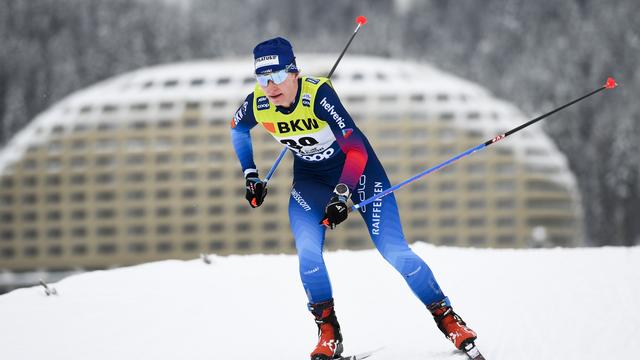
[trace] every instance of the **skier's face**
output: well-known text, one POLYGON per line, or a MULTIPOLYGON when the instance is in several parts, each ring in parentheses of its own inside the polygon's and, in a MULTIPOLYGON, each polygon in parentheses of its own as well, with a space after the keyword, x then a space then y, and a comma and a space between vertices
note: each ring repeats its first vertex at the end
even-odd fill
POLYGON ((294 102, 297 93, 298 81, 297 83, 298 73, 288 73, 287 78, 280 84, 276 84, 272 81, 268 82, 267 86, 260 85, 261 89, 263 90, 270 102, 277 106, 288 107, 294 102))

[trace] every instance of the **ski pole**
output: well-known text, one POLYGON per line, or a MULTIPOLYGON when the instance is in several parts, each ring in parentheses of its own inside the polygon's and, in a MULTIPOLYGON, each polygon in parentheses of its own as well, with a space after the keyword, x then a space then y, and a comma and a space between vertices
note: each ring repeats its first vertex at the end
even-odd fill
POLYGON ((618 85, 612 77, 609 77, 603 86, 581 97, 567 103, 549 112, 531 120, 521 125, 478 145, 467 150, 462 153, 451 158, 418 174, 415 175, 406 180, 352 206, 350 210, 354 211, 385 196, 414 181, 426 175, 439 170, 464 157, 473 153, 481 150, 539 121, 565 108, 589 97, 605 89, 613 89, 618 85))
MULTIPOLYGON (((357 16, 356 21, 357 25, 353 33, 327 76, 327 78, 331 78, 331 77, 348 48, 358 32, 363 25, 367 23, 367 18, 364 16, 357 16)), ((275 162, 267 174, 264 180, 265 186, 273 175, 276 169, 281 161, 285 155, 288 148, 285 146, 282 150, 275 162)))

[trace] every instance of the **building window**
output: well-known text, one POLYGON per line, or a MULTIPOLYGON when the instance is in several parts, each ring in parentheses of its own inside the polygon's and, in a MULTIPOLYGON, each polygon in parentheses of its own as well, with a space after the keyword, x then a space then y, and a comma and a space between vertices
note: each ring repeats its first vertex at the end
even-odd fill
POLYGON ((238 240, 235 245, 236 249, 239 250, 244 251, 249 250, 252 248, 253 244, 250 240, 244 239, 242 240, 238 240))
POLYGON ((484 209, 486 206, 486 201, 482 199, 472 199, 468 201, 468 207, 471 209, 484 209))
POLYGON ((75 210, 71 212, 71 218, 74 220, 84 220, 86 217, 86 212, 83 210, 75 210))
POLYGON ((279 246, 279 241, 276 239, 268 239, 264 241, 263 245, 263 249, 268 250, 277 249, 279 246))
POLYGON ((158 199, 167 199, 171 197, 171 190, 169 189, 160 189, 156 190, 155 198, 158 199))
POLYGON ((104 167, 111 166, 115 164, 115 158, 111 156, 99 156, 96 160, 96 165, 100 167, 104 167))
POLYGON ((130 243, 127 247, 129 252, 133 253, 137 253, 137 254, 146 252, 147 250, 147 244, 139 242, 134 242, 136 243, 130 243))
POLYGON ((515 242, 515 236, 513 235, 499 235, 497 238, 497 243, 500 245, 513 245, 515 242))
POLYGON ((188 181, 192 181, 197 180, 198 176, 198 172, 196 171, 191 170, 189 171, 184 171, 182 174, 182 180, 188 181))
POLYGON ((483 191, 486 189, 486 185, 484 181, 469 181, 467 185, 467 189, 470 191, 483 191))
POLYGON ((4 231, 0 232, 0 239, 2 239, 4 241, 12 241, 14 238, 14 234, 13 230, 2 230, 4 231))
POLYGON ((62 215, 61 212, 57 211, 49 211, 47 214, 47 220, 52 221, 58 221, 62 219, 62 215))
POLYGON ((495 187, 497 191, 505 192, 508 191, 515 191, 516 187, 516 184, 514 180, 500 180, 495 182, 495 187))
POLYGON ((73 175, 70 180, 71 184, 76 185, 82 185, 86 183, 86 179, 85 175, 73 175))
POLYGON ((223 189, 221 188, 210 188, 208 191, 208 196, 211 197, 222 197, 224 193, 223 189))
POLYGON ((451 246, 456 245, 457 241, 457 237, 452 235, 446 235, 440 237, 440 244, 446 246, 451 246))
POLYGON ((482 235, 473 235, 469 237, 468 241, 470 246, 482 246, 486 244, 487 240, 486 236, 482 235))
POLYGON ((5 259, 9 259, 14 257, 15 255, 15 250, 12 248, 3 248, 0 252, 1 257, 5 259))
POLYGON ((156 245, 156 248, 159 253, 165 253, 169 252, 173 250, 173 244, 170 242, 161 242, 156 245))
POLYGON ((106 244, 99 244, 97 249, 99 254, 106 255, 114 254, 117 250, 117 245, 112 243, 108 243, 106 244))
POLYGON ((143 225, 132 225, 127 228, 127 234, 133 236, 141 236, 146 234, 146 227, 143 225))
POLYGON ((116 197, 114 192, 108 191, 104 191, 100 192, 97 192, 96 195, 96 200, 99 201, 113 201, 115 198, 116 197))
POLYGON ((57 204, 61 202, 61 197, 59 193, 50 193, 46 195, 46 203, 49 204, 57 204))
POLYGON ((36 240, 38 237, 38 230, 36 229, 25 229, 23 232, 23 239, 26 240, 30 241, 31 240, 36 240))
MULTIPOLYGON (((189 128, 194 128, 198 126, 199 124, 199 119, 195 118, 186 118, 184 122, 184 127, 189 128)), ((194 144, 197 143, 197 138, 193 137, 196 139, 194 144)), ((193 145, 192 143, 191 145, 193 145)))
POLYGON ((88 250, 86 245, 84 244, 76 244, 72 246, 72 254, 75 255, 79 256, 87 254, 88 250))
POLYGON ((503 217, 496 219, 496 225, 499 227, 511 227, 515 226, 515 219, 511 217, 503 217))
POLYGON ((173 231, 171 226, 167 224, 162 224, 157 226, 156 227, 156 234, 161 235, 168 235, 172 234, 173 231))
POLYGON ((422 218, 418 219, 414 219, 412 222, 411 220, 411 226, 415 228, 424 228, 428 226, 428 219, 422 218))
POLYGON ((114 182, 114 176, 111 174, 106 173, 104 174, 100 174, 96 175, 96 183, 101 184, 110 184, 114 182))
POLYGON ((209 215, 219 215, 223 213, 224 213, 224 207, 223 207, 220 205, 216 205, 214 206, 210 206, 208 211, 209 213, 209 215))
POLYGON ((171 208, 165 207, 161 207, 156 209, 156 216, 161 217, 167 217, 171 215, 171 208))
POLYGON ((47 254, 50 256, 58 257, 62 255, 63 253, 63 248, 59 245, 55 245, 48 247, 47 252, 47 254))
POLYGON ((170 180, 171 180, 171 173, 169 172, 158 172, 155 177, 156 181, 161 182, 166 182, 170 180))
POLYGON ((46 232, 46 237, 49 239, 57 239, 61 238, 63 233, 61 229, 59 228, 48 228, 46 232))
POLYGON ((225 249, 227 244, 223 241, 219 240, 214 240, 209 243, 209 249, 213 251, 223 250, 225 249))
POLYGON ((196 197, 197 197, 197 190, 194 188, 188 188, 182 190, 182 198, 187 199, 192 199, 196 197))
POLYGON ((198 207, 193 205, 191 205, 183 208, 182 211, 183 216, 194 216, 198 214, 198 207))
POLYGON ((126 174, 125 178, 126 182, 133 183, 137 183, 144 182, 145 180, 145 174, 142 172, 133 172, 135 173, 130 173, 126 174))
POLYGON ((128 208, 126 211, 126 216, 130 218, 140 218, 144 217, 146 212, 144 208, 138 207, 134 208, 128 208))
POLYGON ((114 209, 106 208, 108 209, 98 209, 96 212, 96 218, 99 219, 110 219, 114 218, 116 214, 114 209))
POLYGON ((441 182, 438 187, 440 192, 441 191, 444 192, 448 192, 455 191, 457 186, 455 182, 441 182))
POLYGON ((279 222, 273 221, 269 221, 271 222, 265 222, 263 225, 263 230, 268 231, 274 231, 278 229, 279 227, 279 222))
POLYGON ((457 206, 457 202, 454 200, 441 200, 439 204, 439 209, 444 210, 448 210, 455 209, 457 206))
POLYGON ((133 190, 127 192, 126 196, 128 200, 141 200, 145 198, 145 192, 142 190, 133 190))
POLYGON ((116 228, 113 226, 101 226, 96 229, 96 232, 97 236, 104 237, 108 237, 116 235, 116 228))
POLYGON ((439 226, 445 228, 451 228, 456 226, 457 224, 457 219, 455 218, 441 218, 439 222, 439 226))
POLYGON ((515 200, 513 199, 508 198, 504 199, 500 199, 496 200, 496 208, 504 210, 505 209, 514 209, 515 207, 515 200))
POLYGON ((37 257, 39 254, 39 250, 37 247, 33 246, 29 246, 24 248, 24 254, 25 256, 30 258, 33 257, 37 257))
POLYGON ((473 217, 468 219, 468 226, 473 228, 478 227, 484 227, 486 223, 486 218, 482 217, 473 217))
POLYGON ((183 251, 188 252, 193 252, 199 250, 199 243, 196 241, 188 241, 184 243, 183 243, 182 247, 183 251))
POLYGON ((82 238, 86 237, 87 233, 87 232, 86 228, 82 227, 75 227, 77 228, 73 228, 71 231, 72 236, 78 238, 82 238))
POLYGON ((225 227, 225 224, 223 223, 213 223, 209 225, 209 231, 213 233, 224 231, 225 227))

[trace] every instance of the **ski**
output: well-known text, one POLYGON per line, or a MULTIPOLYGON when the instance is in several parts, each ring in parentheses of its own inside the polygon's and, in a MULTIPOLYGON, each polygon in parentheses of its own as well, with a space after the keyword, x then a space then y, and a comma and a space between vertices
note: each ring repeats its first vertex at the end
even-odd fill
POLYGON ((474 343, 469 343, 463 350, 466 355, 472 360, 486 360, 482 354, 480 352, 477 347, 474 343))
POLYGON ((357 354, 349 356, 345 356, 334 359, 335 360, 360 360, 368 358, 374 354, 374 353, 380 349, 371 351, 368 352, 364 352, 357 354))

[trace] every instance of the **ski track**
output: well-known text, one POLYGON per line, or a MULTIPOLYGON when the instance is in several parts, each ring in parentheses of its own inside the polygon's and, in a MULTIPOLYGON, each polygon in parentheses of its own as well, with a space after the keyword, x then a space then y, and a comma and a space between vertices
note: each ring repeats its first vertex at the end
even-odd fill
MULTIPOLYGON (((299 283, 297 257, 256 255, 250 256, 211 257, 213 263, 207 266, 199 260, 187 261, 172 260, 73 276, 53 285, 60 296, 46 297, 41 287, 22 289, 0 296, 0 347, 3 359, 92 360, 134 359, 171 360, 181 358, 193 360, 270 358, 287 359, 306 359, 315 342, 316 326, 306 308, 306 298, 299 283)), ((429 264, 455 309, 479 335, 478 346, 487 359, 560 359, 565 360, 632 359, 640 352, 640 309, 640 248, 543 249, 539 250, 491 250, 444 248, 417 243, 414 248, 429 264)), ((369 359, 380 360, 464 360, 467 356, 455 350, 438 330, 429 314, 411 293, 402 279, 375 251, 339 251, 325 254, 332 279, 337 312, 345 340, 345 354, 353 354, 385 347, 369 359)))

